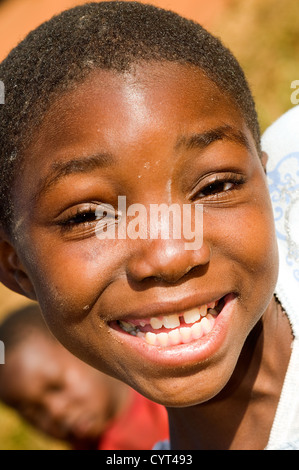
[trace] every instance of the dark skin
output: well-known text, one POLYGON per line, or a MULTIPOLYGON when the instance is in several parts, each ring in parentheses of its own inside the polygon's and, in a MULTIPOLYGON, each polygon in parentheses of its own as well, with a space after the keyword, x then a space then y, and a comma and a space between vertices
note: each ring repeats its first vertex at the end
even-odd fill
POLYGON ((170 429, 172 430, 171 441, 174 449, 195 449, 220 450, 224 449, 239 450, 260 450, 266 447, 283 384, 283 380, 290 356, 290 345, 292 340, 289 322, 286 316, 278 306, 273 304, 272 318, 269 324, 273 336, 265 336, 264 321, 259 321, 246 342, 235 370, 226 387, 213 399, 196 407, 180 409, 169 409, 170 429), (185 428, 191 422, 197 431, 196 435, 185 428), (192 413, 196 414, 196 419, 192 413))
POLYGON ((48 325, 60 341, 75 354, 95 367, 127 383, 149 398, 168 406, 173 448, 262 448, 266 445, 290 355, 291 328, 274 301, 273 294, 279 267, 272 210, 265 177, 266 155, 258 155, 252 135, 234 102, 197 68, 175 64, 151 63, 138 67, 131 73, 122 75, 109 71, 95 71, 82 85, 60 97, 52 106, 26 154, 23 171, 15 186, 15 240, 5 237, 1 251, 2 280, 13 289, 38 300, 48 325), (128 205, 138 202, 147 207, 153 203, 203 204, 204 214, 203 246, 197 250, 186 250, 183 239, 99 240, 95 235, 95 210, 102 202, 116 207, 118 195, 126 195, 128 205), (221 299, 226 301, 211 333, 190 343, 167 347, 152 346, 116 327, 117 322, 174 314, 221 299), (101 154, 100 160, 89 157, 101 154), (68 163, 79 158, 81 163, 68 163))

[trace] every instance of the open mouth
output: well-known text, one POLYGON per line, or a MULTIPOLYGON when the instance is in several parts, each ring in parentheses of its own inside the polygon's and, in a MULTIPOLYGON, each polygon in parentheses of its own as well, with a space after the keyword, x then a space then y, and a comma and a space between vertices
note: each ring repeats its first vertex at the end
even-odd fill
POLYGON ((150 345, 154 346, 163 347, 175 346, 182 344, 186 344, 199 339, 207 335, 212 331, 217 318, 225 304, 225 297, 220 298, 222 299, 176 314, 153 317, 146 319, 131 319, 128 321, 118 320, 117 324, 119 328, 129 335, 135 336, 143 340, 150 345))

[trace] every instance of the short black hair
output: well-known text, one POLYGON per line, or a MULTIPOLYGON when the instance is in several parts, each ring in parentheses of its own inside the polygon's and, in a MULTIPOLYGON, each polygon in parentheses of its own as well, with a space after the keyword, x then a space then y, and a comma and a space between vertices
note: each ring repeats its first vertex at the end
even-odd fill
POLYGON ((56 341, 54 337, 48 328, 44 320, 40 309, 37 303, 33 303, 20 308, 7 315, 2 321, 0 325, 0 340, 5 344, 5 355, 7 356, 16 347, 25 341, 31 336, 42 335, 47 339, 52 341, 56 341))
POLYGON ((12 234, 13 222, 13 211, 12 190, 16 169, 20 169, 21 159, 45 113, 57 95, 81 82, 89 73, 97 68, 116 71, 122 73, 130 70, 134 64, 144 61, 168 61, 184 64, 190 64, 199 68, 225 93, 231 97, 240 110, 260 152, 260 132, 254 100, 242 69, 234 56, 219 40, 194 21, 186 19, 171 11, 167 11, 154 6, 135 2, 112 1, 108 2, 89 3, 67 10, 49 20, 30 33, 8 56, 0 65, 0 79, 5 83, 5 104, 0 106, 0 140, 1 144, 0 165, 0 223, 5 230, 12 234))

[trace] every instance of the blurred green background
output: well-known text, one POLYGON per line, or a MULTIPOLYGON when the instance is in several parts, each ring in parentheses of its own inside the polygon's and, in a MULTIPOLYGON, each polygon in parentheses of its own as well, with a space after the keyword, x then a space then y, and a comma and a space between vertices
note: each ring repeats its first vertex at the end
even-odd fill
MULTIPOLYGON (((174 1, 161 1, 157 0, 150 3, 172 9, 199 21, 226 44, 234 53, 243 67, 255 97, 262 130, 263 131, 282 114, 293 106, 290 100, 291 92, 291 82, 299 79, 299 0, 210 0, 209 2, 197 0, 186 0, 182 9, 182 2, 174 1)), ((21 420, 14 412, 0 404, 0 450, 18 450, 67 449, 64 443, 54 441, 35 431, 21 420)), ((30 16, 34 12, 29 9, 52 2, 43 2, 7 0, 0 3, 0 44, 8 49, 14 45, 11 36, 4 45, 5 35, 1 33, 6 24, 10 31, 17 22, 16 18, 21 17, 27 2, 26 12, 30 16), (10 14, 10 3, 12 7, 10 14)), ((24 304, 25 300, 19 296, 12 294, 0 285, 0 319, 14 308, 24 304)), ((67 2, 66 7, 62 1, 59 9, 67 8, 73 4, 85 2, 67 2)), ((16 27, 15 38, 19 40, 19 35, 16 27)), ((50 16, 48 11, 42 20, 50 16)))
POLYGON ((234 53, 245 71, 256 101, 262 132, 281 115, 293 106, 290 100, 291 91, 291 81, 299 79, 299 0, 250 0, 246 1, 232 0, 228 5, 222 17, 212 29, 234 53))

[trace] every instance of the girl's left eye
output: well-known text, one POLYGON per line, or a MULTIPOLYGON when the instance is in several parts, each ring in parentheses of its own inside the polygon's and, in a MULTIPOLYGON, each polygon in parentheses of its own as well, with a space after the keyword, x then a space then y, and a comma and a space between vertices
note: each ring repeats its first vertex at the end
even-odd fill
POLYGON ((245 182, 244 178, 240 175, 237 176, 221 178, 217 178, 207 184, 201 189, 197 191, 193 198, 194 199, 210 197, 215 197, 220 198, 218 197, 224 196, 231 191, 238 188, 245 182))
POLYGON ((228 191, 234 188, 234 183, 225 181, 226 182, 219 181, 217 181, 213 183, 204 188, 198 195, 203 197, 203 196, 216 194, 219 193, 228 191))

